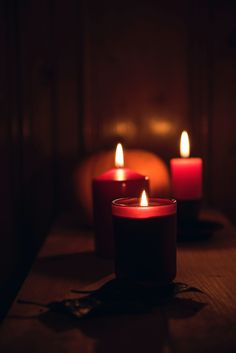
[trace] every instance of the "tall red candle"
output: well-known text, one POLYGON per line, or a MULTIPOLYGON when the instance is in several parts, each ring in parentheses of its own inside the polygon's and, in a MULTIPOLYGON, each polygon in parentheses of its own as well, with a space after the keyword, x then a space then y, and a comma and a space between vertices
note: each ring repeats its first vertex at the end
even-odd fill
POLYGON ((173 195, 176 199, 181 200, 194 200, 202 198, 202 158, 189 158, 190 152, 190 146, 187 132, 185 130, 181 136, 180 150, 181 158, 177 158, 171 159, 170 164, 171 168, 172 190, 173 195))
POLYGON ((144 176, 124 167, 124 161, 123 152, 121 144, 118 143, 116 151, 115 164, 116 167, 106 172, 95 178, 92 183, 93 199, 93 213, 94 219, 95 241, 95 246, 97 254, 104 257, 114 257, 114 244, 112 224, 111 202, 115 199, 123 197, 134 197, 140 194, 143 189, 149 190, 149 182, 148 177, 144 176))

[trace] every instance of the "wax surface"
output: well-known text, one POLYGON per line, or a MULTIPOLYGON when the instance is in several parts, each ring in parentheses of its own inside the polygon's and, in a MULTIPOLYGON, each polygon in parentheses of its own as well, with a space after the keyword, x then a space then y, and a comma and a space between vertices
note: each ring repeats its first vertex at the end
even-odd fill
POLYGON ((131 170, 127 168, 114 168, 108 171, 107 171, 96 178, 96 180, 100 180, 100 181, 104 180, 109 181, 109 180, 116 181, 136 180, 143 180, 144 178, 144 176, 131 170))
POLYGON ((171 169, 172 191, 173 197, 180 200, 187 200, 200 199, 202 196, 202 158, 174 158, 176 159, 171 159, 170 163, 171 169))
POLYGON ((129 218, 134 218, 141 219, 155 217, 161 217, 170 215, 176 213, 176 200, 172 199, 168 199, 154 198, 149 199, 149 206, 140 206, 140 202, 139 198, 122 198, 112 201, 112 214, 115 216, 129 218))

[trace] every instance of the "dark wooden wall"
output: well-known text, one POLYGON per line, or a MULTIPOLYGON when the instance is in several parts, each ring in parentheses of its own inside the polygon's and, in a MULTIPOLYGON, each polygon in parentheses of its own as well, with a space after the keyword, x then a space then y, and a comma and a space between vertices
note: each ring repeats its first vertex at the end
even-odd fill
POLYGON ((209 127, 208 131, 209 147, 209 174, 208 183, 209 199, 212 205, 226 213, 236 223, 235 212, 236 188, 236 140, 235 136, 236 124, 236 102, 235 98, 236 86, 236 1, 220 1, 218 0, 213 8, 212 6, 210 14, 210 32, 211 40, 209 50, 209 66, 210 64, 209 82, 210 86, 209 93, 210 106, 208 120, 209 127))
POLYGON ((179 137, 182 129, 188 129, 191 136, 193 155, 200 155, 204 157, 205 203, 224 211, 233 220, 235 210, 236 186, 235 104, 236 48, 236 5, 234 1, 226 0, 205 1, 171 0, 162 1, 142 0, 99 1, 53 0, 6 0, 0 2, 0 131, 1 137, 0 210, 1 214, 0 285, 4 300, 9 302, 29 265, 55 215, 62 210, 71 206, 71 177, 75 164, 84 156, 100 149, 114 147, 116 140, 122 140, 126 147, 139 147, 148 149, 158 154, 168 162, 170 157, 178 155, 179 137))
POLYGON ((1 169, 0 218, 1 236, 0 259, 0 301, 9 303, 26 272, 54 218, 64 207, 70 205, 71 196, 71 174, 75 164, 82 154, 83 138, 82 123, 83 89, 83 32, 81 5, 76 1, 58 1, 38 0, 34 1, 20 0, 6 0, 0 2, 0 44, 1 48, 0 65, 0 77, 1 169))

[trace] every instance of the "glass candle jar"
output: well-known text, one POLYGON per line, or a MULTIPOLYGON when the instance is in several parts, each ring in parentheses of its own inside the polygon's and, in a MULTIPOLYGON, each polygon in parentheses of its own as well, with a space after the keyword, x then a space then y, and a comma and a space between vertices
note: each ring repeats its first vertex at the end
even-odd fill
POLYGON ((139 198, 122 198, 112 201, 112 212, 115 248, 115 270, 117 278, 127 279, 139 282, 147 282, 154 283, 158 285, 165 285, 171 282, 176 276, 176 200, 170 199, 151 198, 146 206, 140 206, 139 198))

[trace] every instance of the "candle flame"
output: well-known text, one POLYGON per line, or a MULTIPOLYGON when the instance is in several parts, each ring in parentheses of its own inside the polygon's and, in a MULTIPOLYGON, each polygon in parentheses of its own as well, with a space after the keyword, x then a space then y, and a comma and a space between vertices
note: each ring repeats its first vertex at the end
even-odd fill
POLYGON ((140 206, 144 207, 147 206, 148 206, 148 198, 145 190, 144 189, 141 195, 140 202, 140 206))
POLYGON ((115 159, 115 166, 116 168, 120 168, 124 167, 124 156, 123 149, 121 143, 118 143, 116 148, 115 159))
POLYGON ((188 156, 189 158, 190 152, 190 144, 188 134, 186 131, 183 131, 181 135, 180 146, 180 153, 181 157, 187 158, 188 156))

